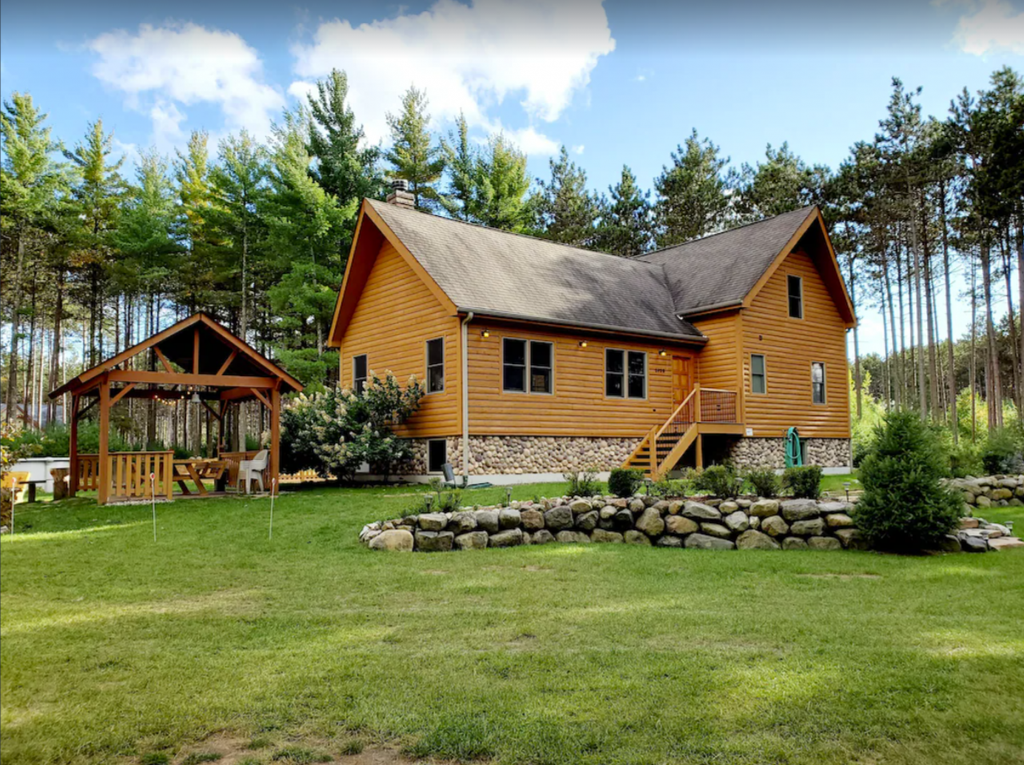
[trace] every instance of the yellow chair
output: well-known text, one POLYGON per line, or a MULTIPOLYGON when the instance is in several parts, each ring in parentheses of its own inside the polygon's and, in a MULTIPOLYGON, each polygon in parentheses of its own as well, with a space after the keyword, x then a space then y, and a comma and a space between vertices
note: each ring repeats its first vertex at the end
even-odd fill
POLYGON ((21 499, 26 487, 25 482, 30 479, 30 473, 26 472, 12 472, 3 473, 1 488, 14 489, 14 501, 16 502, 21 499))

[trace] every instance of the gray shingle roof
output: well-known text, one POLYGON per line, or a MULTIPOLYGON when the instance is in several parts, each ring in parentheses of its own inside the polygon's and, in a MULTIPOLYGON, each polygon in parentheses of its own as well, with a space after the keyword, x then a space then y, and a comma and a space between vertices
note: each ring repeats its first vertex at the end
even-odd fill
POLYGON ((771 218, 638 257, 642 261, 663 266, 677 313, 687 315, 714 306, 741 302, 800 227, 814 211, 815 207, 806 207, 771 218))
POLYGON ((520 318, 563 325, 622 330, 635 333, 699 340, 704 336, 688 322, 676 318, 675 306, 661 264, 622 258, 443 218, 374 200, 366 200, 458 308, 494 317, 520 318))

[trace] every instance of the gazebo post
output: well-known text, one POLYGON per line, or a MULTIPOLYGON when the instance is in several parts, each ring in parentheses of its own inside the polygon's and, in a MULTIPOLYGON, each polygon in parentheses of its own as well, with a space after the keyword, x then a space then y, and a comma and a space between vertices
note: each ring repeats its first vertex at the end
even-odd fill
POLYGON ((110 392, 109 380, 105 374, 99 387, 99 455, 98 476, 99 482, 97 499, 99 505, 107 504, 110 488, 111 480, 109 460, 109 426, 110 392))
POLYGON ((69 497, 75 497, 79 487, 78 429, 78 425, 80 401, 80 396, 77 394, 73 394, 70 420, 69 449, 69 497))
POLYGON ((270 391, 271 397, 271 464, 270 477, 272 489, 277 483, 279 477, 280 459, 280 425, 281 393, 278 385, 277 385, 270 391))

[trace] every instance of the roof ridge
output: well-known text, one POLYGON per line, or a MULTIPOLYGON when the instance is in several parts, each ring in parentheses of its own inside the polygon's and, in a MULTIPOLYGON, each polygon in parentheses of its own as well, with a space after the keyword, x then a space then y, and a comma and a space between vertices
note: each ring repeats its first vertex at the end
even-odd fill
POLYGON ((436 220, 456 223, 500 234, 509 235, 563 248, 587 255, 599 255, 625 262, 640 262, 647 266, 656 266, 660 268, 661 264, 651 263, 641 260, 642 256, 634 257, 617 255, 599 250, 591 250, 529 234, 501 229, 482 224, 434 214, 420 210, 400 207, 383 201, 367 197, 368 202, 404 211, 423 215, 436 220))
POLYGON ((710 234, 706 236, 679 243, 645 253, 629 259, 636 260, 643 260, 650 256, 694 244, 704 242, 715 237, 735 232, 753 226, 760 225, 784 216, 792 215, 799 212, 808 211, 818 206, 813 204, 764 218, 710 234))

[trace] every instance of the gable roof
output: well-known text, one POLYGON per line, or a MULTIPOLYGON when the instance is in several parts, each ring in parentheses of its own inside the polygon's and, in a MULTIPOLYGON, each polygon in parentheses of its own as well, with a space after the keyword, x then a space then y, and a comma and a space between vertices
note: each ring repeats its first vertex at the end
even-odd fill
MULTIPOLYGON (((365 200, 360 225, 371 219, 398 248, 406 250, 461 314, 471 312, 486 317, 517 319, 567 326, 633 333, 702 343, 706 338, 688 322, 677 317, 662 266, 600 253, 441 217, 374 200, 365 200)), ((336 320, 332 341, 338 328, 336 320)))
POLYGON ((50 393, 50 399, 82 388, 87 383, 152 347, 168 361, 191 372, 195 361, 197 374, 210 375, 224 374, 231 376, 264 376, 280 378, 283 392, 304 390, 301 383, 207 315, 201 311, 185 319, 81 373, 50 393), (199 355, 195 357, 194 337, 199 334, 199 355))
POLYGON ((664 267, 677 312, 683 316, 731 305, 740 305, 779 256, 816 216, 817 207, 807 207, 641 256, 640 260, 664 267))

